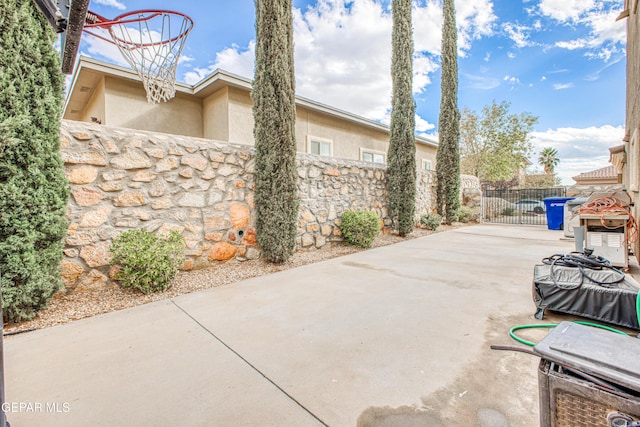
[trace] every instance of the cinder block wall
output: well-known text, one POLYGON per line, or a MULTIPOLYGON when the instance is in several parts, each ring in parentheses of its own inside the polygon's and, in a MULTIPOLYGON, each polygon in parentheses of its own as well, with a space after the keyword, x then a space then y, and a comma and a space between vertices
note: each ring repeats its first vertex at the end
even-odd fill
MULTIPOLYGON (((86 290, 109 283, 110 240, 126 230, 140 228, 159 233, 177 230, 183 234, 187 248, 187 259, 182 268, 188 270, 207 267, 232 259, 243 260, 259 258, 260 251, 256 243, 254 199, 254 151, 253 146, 112 127, 83 122, 63 121, 61 131, 61 152, 71 191, 67 217, 69 226, 62 269, 67 291, 86 290)), ((340 239, 339 222, 343 211, 368 208, 380 215, 386 228, 390 226, 386 208, 386 166, 356 161, 299 154, 297 160, 300 203, 297 243, 299 249, 317 249, 340 239)), ((416 219, 435 208, 435 171, 419 171, 417 188, 416 219)), ((477 180, 464 179, 464 187, 479 187, 477 180)))

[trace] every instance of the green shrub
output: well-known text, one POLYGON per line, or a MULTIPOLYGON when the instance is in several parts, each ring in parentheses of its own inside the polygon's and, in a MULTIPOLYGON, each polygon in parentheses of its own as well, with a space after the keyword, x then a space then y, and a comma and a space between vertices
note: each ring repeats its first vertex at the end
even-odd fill
POLYGON ((184 251, 185 247, 182 235, 176 231, 171 231, 168 235, 158 236, 145 230, 129 230, 114 239, 110 249, 113 255, 111 265, 118 265, 120 268, 115 277, 124 287, 134 287, 146 294, 156 291, 165 291, 177 274, 178 269, 184 261, 184 251))
POLYGON ((4 321, 17 322, 34 317, 39 310, 45 307, 56 292, 64 286, 59 269, 68 225, 65 218, 69 193, 68 182, 64 174, 64 166, 60 154, 60 121, 63 97, 64 77, 60 71, 59 53, 52 46, 57 35, 33 2, 22 0, 3 0, 0 6, 0 26, 2 33, 0 40, 0 270, 4 321))
POLYGON ((380 217, 372 211, 348 211, 343 213, 341 220, 340 229, 345 242, 352 245, 364 248, 369 248, 380 230, 380 217))
POLYGON ((512 207, 508 207, 503 210, 502 215, 507 216, 515 216, 516 214, 516 209, 512 207))
POLYGON ((474 220, 475 219, 475 215, 472 208, 471 208, 467 206, 461 206, 458 212, 458 221, 462 223, 468 223, 474 220))
POLYGON ((442 217, 436 213, 431 212, 425 215, 422 215, 420 219, 420 224, 426 228, 430 230, 436 230, 440 226, 442 221, 442 217))

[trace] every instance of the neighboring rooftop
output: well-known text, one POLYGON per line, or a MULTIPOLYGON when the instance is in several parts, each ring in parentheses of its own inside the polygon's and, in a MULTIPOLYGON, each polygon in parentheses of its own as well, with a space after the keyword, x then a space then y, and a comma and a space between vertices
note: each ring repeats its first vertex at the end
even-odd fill
POLYGON ((618 183, 618 177, 619 171, 612 165, 606 167, 595 170, 589 172, 585 172, 573 177, 574 181, 579 184, 582 183, 605 182, 618 183))

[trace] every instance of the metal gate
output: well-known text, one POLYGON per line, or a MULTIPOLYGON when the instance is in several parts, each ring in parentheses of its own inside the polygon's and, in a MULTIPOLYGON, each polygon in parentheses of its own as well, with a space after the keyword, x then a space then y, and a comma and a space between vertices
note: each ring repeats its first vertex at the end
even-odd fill
POLYGON ((506 189, 484 190, 482 200, 482 217, 484 222, 494 223, 547 225, 546 208, 543 199, 549 197, 565 197, 567 190, 563 187, 558 188, 528 189, 506 189))

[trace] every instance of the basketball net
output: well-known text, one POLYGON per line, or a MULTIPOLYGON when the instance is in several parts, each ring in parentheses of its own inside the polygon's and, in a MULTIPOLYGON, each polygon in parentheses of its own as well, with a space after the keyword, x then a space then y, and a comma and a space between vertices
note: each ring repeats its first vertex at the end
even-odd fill
POLYGON ((178 12, 159 10, 142 10, 121 15, 110 21, 89 11, 85 32, 116 45, 127 62, 138 74, 145 88, 148 102, 154 104, 172 99, 175 95, 176 69, 188 34, 193 27, 193 21, 187 16, 178 12), (103 36, 95 32, 88 31, 93 28, 100 28, 108 31, 110 37, 103 36))

